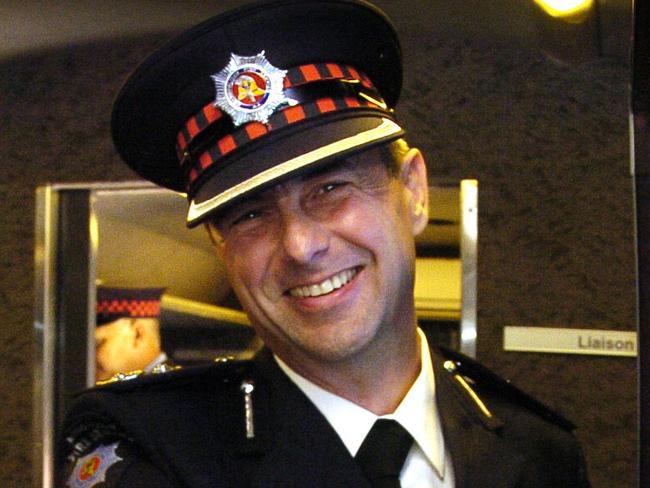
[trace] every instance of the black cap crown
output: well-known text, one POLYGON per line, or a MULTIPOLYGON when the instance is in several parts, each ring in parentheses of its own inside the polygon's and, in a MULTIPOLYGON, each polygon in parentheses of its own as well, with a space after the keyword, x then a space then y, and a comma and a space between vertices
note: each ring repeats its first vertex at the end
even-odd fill
POLYGON ((191 227, 206 219, 212 212, 246 194, 289 176, 375 144, 398 138, 404 133, 394 118, 393 109, 400 93, 402 74, 400 46, 393 26, 379 9, 360 0, 276 0, 256 3, 216 16, 180 35, 154 53, 140 65, 125 84, 115 103, 112 118, 113 138, 120 155, 137 173, 158 184, 187 194, 190 201, 188 223, 191 227))

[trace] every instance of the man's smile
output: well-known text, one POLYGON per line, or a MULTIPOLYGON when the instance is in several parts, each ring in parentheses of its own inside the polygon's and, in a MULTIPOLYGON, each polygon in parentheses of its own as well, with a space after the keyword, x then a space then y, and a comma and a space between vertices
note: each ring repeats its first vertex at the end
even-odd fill
POLYGON ((342 287, 351 281, 358 272, 358 268, 349 268, 338 273, 333 276, 326 279, 319 283, 295 287, 288 290, 290 296, 303 298, 306 297, 316 297, 328 294, 342 287))

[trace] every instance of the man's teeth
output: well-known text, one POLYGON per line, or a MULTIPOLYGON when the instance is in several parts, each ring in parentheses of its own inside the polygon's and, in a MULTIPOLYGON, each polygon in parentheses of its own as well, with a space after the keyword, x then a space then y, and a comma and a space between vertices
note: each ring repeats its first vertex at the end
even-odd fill
POLYGON ((320 283, 307 286, 297 287, 289 290, 289 295, 296 297, 316 297, 330 293, 346 284, 356 275, 357 271, 353 269, 347 269, 330 278, 327 279, 320 283))

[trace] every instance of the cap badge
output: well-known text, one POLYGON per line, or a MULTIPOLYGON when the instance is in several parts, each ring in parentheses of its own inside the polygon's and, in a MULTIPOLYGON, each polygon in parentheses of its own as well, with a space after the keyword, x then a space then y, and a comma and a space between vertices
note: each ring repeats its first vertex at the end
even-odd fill
POLYGON ((235 126, 248 122, 256 121, 266 123, 275 110, 284 105, 293 104, 293 100, 285 97, 283 90, 284 81, 287 71, 274 67, 265 57, 265 50, 254 56, 239 56, 232 53, 228 65, 218 73, 212 76, 216 89, 215 105, 231 116, 235 126))

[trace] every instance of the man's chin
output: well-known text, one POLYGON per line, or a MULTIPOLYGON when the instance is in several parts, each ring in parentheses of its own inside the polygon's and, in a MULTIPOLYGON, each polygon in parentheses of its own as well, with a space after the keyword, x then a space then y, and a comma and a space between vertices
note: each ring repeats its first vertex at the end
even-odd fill
POLYGON ((339 329, 331 331, 329 334, 316 334, 311 337, 303 337, 301 342, 305 350, 315 359, 324 363, 343 363, 358 357, 366 350, 375 336, 375 330, 359 330, 352 332, 339 329))

